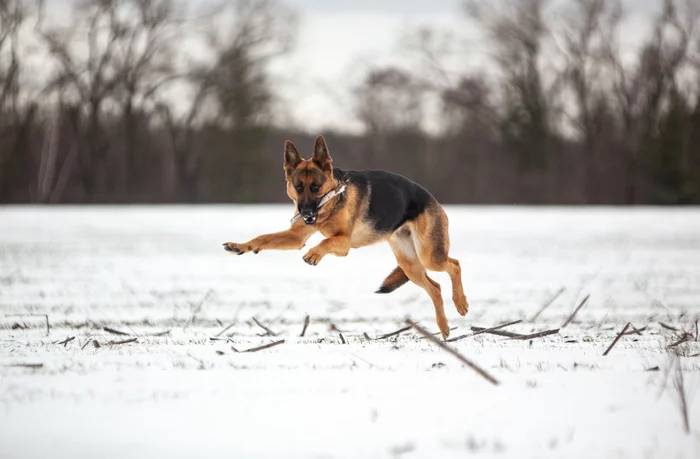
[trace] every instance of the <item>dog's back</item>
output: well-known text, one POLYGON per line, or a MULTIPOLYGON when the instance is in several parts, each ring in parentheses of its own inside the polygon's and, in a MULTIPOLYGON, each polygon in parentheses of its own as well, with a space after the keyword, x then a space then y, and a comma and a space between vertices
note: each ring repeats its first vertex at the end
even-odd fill
POLYGON ((379 234, 390 234, 408 221, 414 220, 427 209, 436 205, 437 201, 428 191, 416 183, 401 175, 383 171, 347 171, 334 168, 334 174, 337 180, 343 182, 350 182, 356 186, 364 209, 362 217, 373 226, 374 231, 379 234))

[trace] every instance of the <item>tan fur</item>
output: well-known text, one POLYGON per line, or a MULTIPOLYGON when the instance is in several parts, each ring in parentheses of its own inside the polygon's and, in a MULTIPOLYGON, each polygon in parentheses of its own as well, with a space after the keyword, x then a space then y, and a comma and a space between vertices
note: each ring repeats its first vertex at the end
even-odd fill
MULTIPOLYGON (((327 238, 308 251, 303 258, 308 264, 317 265, 325 255, 346 256, 351 248, 357 248, 383 241, 388 241, 399 265, 384 281, 378 293, 387 293, 399 287, 408 279, 425 290, 434 304, 437 323, 444 339, 449 336, 449 327, 445 313, 440 285, 427 275, 427 270, 449 273, 452 285, 452 298, 459 314, 464 315, 468 312, 468 304, 462 287, 460 263, 448 256, 449 248, 448 220, 443 208, 437 203, 427 208, 415 219, 405 223, 389 235, 376 233, 366 219, 371 190, 361 195, 355 187, 349 186, 345 193, 345 205, 339 209, 333 209, 339 198, 335 197, 319 210, 315 225, 306 225, 302 220, 298 221, 285 231, 259 236, 245 243, 228 242, 223 245, 225 249, 239 255, 249 252, 257 253, 263 250, 300 250, 312 234, 319 231, 327 238)), ((309 198, 310 181, 325 177, 325 181, 316 194, 321 197, 336 188, 338 184, 333 177, 332 162, 324 139, 320 135, 315 142, 313 158, 306 160, 302 159, 291 142, 285 142, 285 160, 284 167, 287 184, 287 193, 296 206, 299 200, 309 198), (304 190, 301 196, 295 188, 293 181, 304 183, 304 190)))

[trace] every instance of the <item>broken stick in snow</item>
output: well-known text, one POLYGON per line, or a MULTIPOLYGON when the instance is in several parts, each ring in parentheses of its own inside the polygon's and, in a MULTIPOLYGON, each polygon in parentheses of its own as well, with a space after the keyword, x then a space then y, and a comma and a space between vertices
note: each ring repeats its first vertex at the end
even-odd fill
MULTIPOLYGON (((494 327, 482 329, 479 331, 475 331, 474 333, 461 335, 447 340, 445 341, 449 342, 454 342, 468 337, 475 336, 479 334, 488 333, 522 322, 522 320, 515 321, 499 325, 494 327)), ((480 327, 472 327, 471 329, 478 328, 480 327)))
POLYGON ((253 316, 252 319, 255 323, 257 325, 265 331, 268 335, 273 336, 277 336, 277 333, 274 332, 269 328, 260 322, 253 316))
POLYGON ((223 329, 213 337, 220 337, 220 336, 231 328, 235 325, 235 321, 223 329))
POLYGON ((132 338, 120 341, 111 341, 106 344, 108 345, 119 345, 131 343, 136 342, 138 338, 134 337, 135 338, 132 338))
POLYGON ((109 327, 103 327, 103 330, 109 333, 115 334, 116 335, 129 336, 130 334, 128 333, 113 329, 109 327))
POLYGON ((241 351, 232 346, 231 345, 232 349, 236 352, 243 353, 255 352, 270 348, 281 344, 285 343, 284 339, 277 341, 264 345, 256 347, 241 351))
POLYGON ((631 330, 628 331, 624 334, 626 335, 630 335, 634 334, 641 335, 643 334, 641 332, 646 330, 647 327, 645 326, 638 329, 633 326, 635 325, 630 325, 631 330))
POLYGON ((75 338, 75 336, 69 338, 68 337, 64 340, 59 342, 58 344, 62 344, 65 348, 67 344, 68 343, 74 340, 75 338))
POLYGON ((623 336, 630 326, 630 325, 629 321, 625 326, 619 333, 613 341, 608 348, 603 354, 603 356, 607 356, 607 355, 612 349, 620 339, 623 336))
POLYGON ((570 316, 560 328, 564 328, 569 325, 581 308, 585 305, 588 300, 591 294, 587 294, 570 316))
POLYGON ((692 334, 688 333, 684 333, 679 340, 669 345, 668 348, 675 347, 679 345, 692 340, 693 338, 692 334))
POLYGON ((559 333, 559 329, 550 329, 552 330, 548 330, 540 332, 522 336, 521 338, 516 338, 521 340, 525 340, 543 337, 559 333))
POLYGON ((470 327, 472 331, 501 336, 512 338, 521 338, 526 335, 504 331, 502 330, 490 330, 486 328, 474 326, 470 327))
POLYGON ((671 331, 675 331, 676 332, 680 331, 679 329, 670 325, 666 324, 662 322, 659 322, 659 326, 660 324, 662 327, 671 331))
POLYGON ((304 337, 308 326, 310 322, 310 316, 307 314, 304 319, 303 327, 301 332, 299 336, 302 337, 304 337))
POLYGON ((388 338, 399 335, 399 334, 409 330, 413 327, 411 326, 407 326, 393 332, 385 334, 376 338, 378 340, 380 340, 388 338))
POLYGON ((446 351, 471 368, 494 385, 498 385, 499 384, 497 380, 480 367, 466 358, 457 351, 435 337, 431 335, 428 331, 423 328, 409 319, 404 322, 413 327, 417 332, 430 341, 439 346, 446 351))

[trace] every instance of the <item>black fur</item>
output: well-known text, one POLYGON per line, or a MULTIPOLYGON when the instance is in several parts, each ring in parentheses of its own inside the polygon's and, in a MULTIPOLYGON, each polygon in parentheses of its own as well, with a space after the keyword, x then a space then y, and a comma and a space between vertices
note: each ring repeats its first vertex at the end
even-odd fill
POLYGON ((391 233, 407 221, 415 219, 431 205, 436 203, 435 199, 429 192, 419 185, 400 175, 383 171, 346 171, 334 168, 334 175, 336 180, 349 182, 357 187, 360 194, 366 195, 369 191, 370 195, 367 220, 371 222, 375 230, 380 233, 391 233))

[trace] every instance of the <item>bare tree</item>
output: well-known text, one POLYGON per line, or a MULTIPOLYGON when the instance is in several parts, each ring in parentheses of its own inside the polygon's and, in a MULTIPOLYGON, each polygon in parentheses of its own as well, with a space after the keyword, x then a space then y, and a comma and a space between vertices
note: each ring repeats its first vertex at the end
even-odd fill
POLYGON ((547 158, 548 145, 553 132, 551 120, 551 92, 546 90, 541 68, 543 44, 548 35, 548 31, 544 16, 547 0, 516 0, 494 2, 474 0, 466 0, 465 5, 467 13, 484 28, 488 38, 494 47, 494 59, 503 77, 504 105, 501 124, 503 140, 512 149, 519 153, 519 157, 524 165, 544 166, 547 158))
POLYGON ((604 55, 613 77, 613 95, 620 113, 623 137, 626 143, 624 148, 625 162, 625 203, 632 204, 639 202, 639 181, 642 149, 651 136, 658 122, 664 103, 675 86, 679 72, 687 62, 691 40, 695 34, 700 16, 700 3, 696 0, 663 0, 662 11, 655 20, 653 36, 643 45, 636 66, 626 66, 623 61, 620 46, 616 36, 617 28, 609 28, 603 42, 605 46, 604 55))
POLYGON ((602 130, 606 129, 608 88, 604 85, 605 79, 604 44, 607 36, 616 31, 622 17, 622 8, 619 0, 574 0, 563 13, 559 22, 563 54, 565 59, 564 78, 573 96, 574 105, 573 126, 581 136, 585 168, 584 183, 587 203, 596 203, 598 187, 595 182, 596 168, 596 151, 601 139, 602 130))
MULTIPOLYGON (((22 183, 30 173, 31 163, 29 155, 19 156, 18 152, 31 150, 30 141, 31 129, 36 113, 36 105, 27 97, 22 98, 23 92, 21 85, 22 59, 24 55, 20 45, 20 31, 30 15, 35 15, 41 3, 31 3, 26 0, 0 0, 0 200, 7 194, 11 194, 12 182, 22 183)), ((24 190, 19 193, 25 194, 24 190)))

